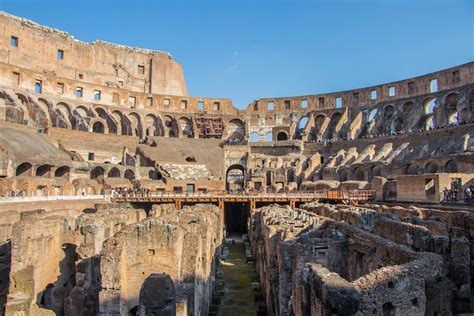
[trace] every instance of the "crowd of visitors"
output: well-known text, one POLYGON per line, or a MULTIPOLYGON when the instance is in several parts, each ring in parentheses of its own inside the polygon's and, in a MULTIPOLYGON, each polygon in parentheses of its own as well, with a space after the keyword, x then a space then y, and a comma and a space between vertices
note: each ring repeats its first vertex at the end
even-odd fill
MULTIPOLYGON (((399 131, 395 131, 388 133, 369 133, 361 137, 362 139, 366 139, 379 138, 391 136, 397 136, 410 135, 421 134, 425 132, 455 127, 457 127, 474 122, 474 119, 469 122, 466 121, 451 123, 445 126, 428 127, 428 129, 419 128, 415 129, 403 129, 399 131)), ((340 138, 320 139, 321 138, 310 140, 309 142, 321 144, 326 146, 332 144, 342 141, 351 140, 353 138, 341 137, 340 138)))
POLYGON ((124 187, 126 188, 113 188, 111 191, 111 195, 114 197, 124 198, 133 197, 150 197, 152 192, 148 189, 142 188, 128 188, 124 187))
MULTIPOLYGON (((443 202, 449 203, 460 202, 461 200, 461 193, 458 189, 454 188, 449 189, 445 187, 443 191, 442 203, 443 202)), ((474 185, 471 185, 465 189, 463 199, 465 203, 474 203, 474 185)))
POLYGON ((247 145, 247 141, 246 140, 236 139, 226 139, 223 144, 226 145, 247 145))
POLYGON ((24 191, 17 190, 13 190, 12 192, 11 190, 10 196, 13 197, 22 197, 26 194, 25 193, 24 191))

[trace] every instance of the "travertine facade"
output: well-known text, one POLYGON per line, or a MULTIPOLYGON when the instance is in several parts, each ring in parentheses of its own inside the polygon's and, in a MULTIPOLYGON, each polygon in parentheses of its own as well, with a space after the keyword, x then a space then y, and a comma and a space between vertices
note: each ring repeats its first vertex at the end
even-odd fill
POLYGON ((255 259, 268 315, 346 315, 355 313, 381 315, 450 315, 473 312, 472 236, 474 191, 474 62, 401 81, 348 91, 292 97, 254 99, 244 110, 233 106, 231 99, 188 96, 183 71, 169 53, 128 47, 101 41, 82 43, 66 33, 0 12, 0 231, 0 310, 9 315, 201 315, 216 310, 211 302, 217 257, 225 258, 220 251, 225 232, 245 234, 248 217, 250 245, 247 261, 255 259), (378 201, 359 207, 313 203, 299 205, 292 197, 302 196, 314 201, 318 190, 333 196, 363 191, 378 201), (291 202, 291 207, 264 206, 270 201, 291 202), (164 204, 152 204, 151 195, 163 197, 164 204), (189 196, 184 206, 176 197, 189 196), (117 196, 131 203, 114 203, 117 196), (389 203, 411 203, 400 208, 389 203))

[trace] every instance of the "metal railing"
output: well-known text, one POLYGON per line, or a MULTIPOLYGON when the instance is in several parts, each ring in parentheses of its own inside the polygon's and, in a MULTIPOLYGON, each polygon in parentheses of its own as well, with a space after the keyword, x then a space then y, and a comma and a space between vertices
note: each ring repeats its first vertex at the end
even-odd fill
POLYGON ((5 203, 26 202, 50 201, 62 201, 85 200, 106 200, 111 197, 107 195, 58 195, 56 196, 28 196, 6 197, 0 197, 0 203, 5 203))
POLYGON ((133 198, 154 198, 165 199, 188 198, 237 198, 241 197, 250 198, 302 198, 325 199, 345 199, 349 200, 353 199, 362 200, 369 200, 374 197, 375 191, 369 190, 356 190, 346 191, 320 190, 322 191, 306 192, 284 192, 278 193, 256 192, 236 192, 216 191, 204 193, 202 192, 187 192, 183 193, 171 192, 152 192, 147 194, 138 192, 118 193, 112 194, 110 198, 118 198, 122 199, 133 198))
POLYGON ((322 190, 324 191, 304 192, 286 192, 278 193, 256 192, 252 191, 248 192, 236 192, 216 191, 204 193, 205 192, 188 192, 184 193, 166 192, 152 192, 148 194, 132 192, 128 193, 114 193, 110 195, 67 195, 45 196, 28 196, 6 197, 0 197, 0 203, 30 202, 47 201, 63 201, 86 200, 108 200, 115 199, 136 200, 141 198, 154 199, 184 199, 188 198, 205 199, 244 198, 255 199, 274 199, 278 198, 291 199, 299 198, 308 199, 349 200, 371 200, 374 196, 375 191, 369 190, 358 190, 344 191, 322 190))

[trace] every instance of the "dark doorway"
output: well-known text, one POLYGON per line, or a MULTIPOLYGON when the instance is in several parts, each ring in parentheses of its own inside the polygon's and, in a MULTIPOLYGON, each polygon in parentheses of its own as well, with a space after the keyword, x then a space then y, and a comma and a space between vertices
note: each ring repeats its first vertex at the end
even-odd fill
POLYGON ((247 221, 249 214, 249 203, 239 202, 231 202, 229 203, 225 203, 224 214, 225 212, 225 225, 227 233, 247 233, 247 221))
POLYGON ((227 191, 231 191, 233 192, 241 190, 245 188, 245 170, 243 166, 238 164, 236 164, 231 166, 227 169, 226 176, 226 189, 227 191))

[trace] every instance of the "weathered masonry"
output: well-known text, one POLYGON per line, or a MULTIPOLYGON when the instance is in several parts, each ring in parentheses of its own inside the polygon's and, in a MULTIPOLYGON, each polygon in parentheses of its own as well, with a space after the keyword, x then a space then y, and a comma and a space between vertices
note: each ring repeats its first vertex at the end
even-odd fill
POLYGON ((225 98, 189 96, 182 67, 169 53, 124 46, 103 41, 83 42, 66 33, 0 11, 0 245, 0 315, 214 315, 219 298, 232 299, 232 284, 222 284, 217 267, 226 267, 225 250, 235 238, 246 261, 233 260, 259 276, 245 278, 250 289, 239 289, 263 311, 270 315, 449 315, 473 313, 474 139, 474 62, 403 80, 352 90, 292 97, 266 97, 253 101, 244 108, 225 98))

